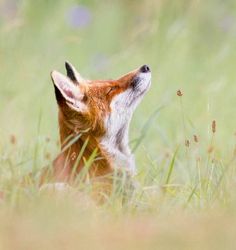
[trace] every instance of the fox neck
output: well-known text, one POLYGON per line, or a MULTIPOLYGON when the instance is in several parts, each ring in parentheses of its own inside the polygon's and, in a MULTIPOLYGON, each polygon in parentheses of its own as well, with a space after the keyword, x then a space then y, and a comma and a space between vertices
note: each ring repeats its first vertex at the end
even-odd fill
POLYGON ((109 116, 105 122, 107 130, 107 132, 104 137, 100 141, 102 146, 113 160, 113 164, 115 168, 121 168, 128 171, 130 175, 134 175, 136 170, 135 165, 134 157, 131 153, 129 146, 129 135, 128 137, 129 129, 129 125, 131 120, 132 114, 132 109, 130 112, 126 109, 117 109, 113 108, 113 113, 109 116))
POLYGON ((119 130, 116 136, 105 136, 101 141, 102 148, 106 151, 112 161, 113 169, 115 169, 115 168, 127 171, 130 175, 134 175, 136 170, 135 168, 135 164, 134 157, 131 153, 131 151, 128 145, 128 133, 125 132, 127 131, 119 130), (122 133, 125 133, 123 138, 122 140, 122 133))
POLYGON ((122 168, 126 170, 131 174, 134 174, 135 168, 134 159, 128 145, 128 136, 129 122, 117 131, 112 131, 101 138, 97 138, 88 132, 80 134, 71 127, 66 123, 62 113, 59 112, 59 126, 61 146, 61 152, 55 160, 53 164, 54 168, 54 174, 57 181, 64 181, 73 180, 76 174, 80 172, 84 165, 84 159, 88 160, 94 151, 95 149, 97 152, 96 157, 100 158, 92 163, 89 173, 90 177, 94 177, 103 176, 111 173, 116 168, 122 168), (75 142, 65 150, 66 144, 69 144, 75 138, 75 142), (77 158, 83 149, 82 156, 77 164, 77 158), (85 145, 86 143, 86 147, 82 147, 85 145))
POLYGON ((65 118, 61 112, 59 112, 59 127, 61 147, 61 152, 54 161, 53 164, 54 175, 57 181, 64 181, 73 180, 80 171, 81 171, 85 164, 84 160, 88 160, 95 151, 96 149, 96 156, 97 160, 94 161, 90 167, 89 172, 89 177, 94 177, 103 176, 112 173, 112 165, 108 155, 102 148, 99 143, 97 138, 92 135, 88 132, 84 132, 76 131, 72 126, 68 126, 66 122, 65 118), (78 158, 79 154, 81 156, 79 160, 78 158), (73 145, 66 146, 71 143, 73 145))

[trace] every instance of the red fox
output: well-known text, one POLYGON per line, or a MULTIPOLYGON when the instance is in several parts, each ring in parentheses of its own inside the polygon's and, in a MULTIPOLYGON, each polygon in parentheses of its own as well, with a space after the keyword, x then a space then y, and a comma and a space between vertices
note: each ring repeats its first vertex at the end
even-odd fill
POLYGON ((92 163, 88 171, 89 176, 91 179, 111 174, 117 169, 125 169, 130 176, 134 175, 136 170, 135 161, 128 144, 129 143, 128 136, 129 126, 134 110, 150 87, 151 81, 151 72, 149 67, 145 65, 127 74, 116 80, 85 80, 68 61, 65 65, 67 76, 56 71, 52 71, 51 76, 55 89, 56 98, 59 109, 59 126, 61 146, 61 152, 57 158, 53 161, 53 169, 54 181, 67 183, 74 179, 83 169, 86 161, 96 149, 97 158, 92 163), (76 137, 77 139, 67 148, 68 138, 71 140, 76 137))

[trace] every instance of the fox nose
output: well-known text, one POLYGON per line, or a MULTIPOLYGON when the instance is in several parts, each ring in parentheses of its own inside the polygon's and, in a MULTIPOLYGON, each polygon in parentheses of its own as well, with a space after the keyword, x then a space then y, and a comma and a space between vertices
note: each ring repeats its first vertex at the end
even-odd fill
POLYGON ((140 68, 140 72, 145 73, 151 72, 150 71, 150 69, 148 65, 144 65, 140 68))

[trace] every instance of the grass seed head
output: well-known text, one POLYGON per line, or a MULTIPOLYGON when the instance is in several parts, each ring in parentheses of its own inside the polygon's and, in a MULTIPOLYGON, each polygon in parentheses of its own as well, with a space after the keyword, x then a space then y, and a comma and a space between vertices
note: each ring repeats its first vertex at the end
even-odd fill
POLYGON ((177 93, 178 94, 176 95, 181 97, 183 94, 180 89, 179 91, 178 89, 177 93))
POLYGON ((214 148, 213 146, 210 146, 207 151, 209 155, 210 154, 213 152, 214 148))
POLYGON ((45 153, 45 158, 46 160, 50 160, 51 158, 51 154, 48 152, 45 153))
POLYGON ((10 143, 13 145, 15 145, 17 142, 16 136, 12 134, 10 137, 10 143))
POLYGON ((46 137, 45 140, 48 144, 51 140, 50 137, 46 137))
POLYGON ((201 157, 199 156, 198 157, 197 155, 196 160, 198 163, 201 161, 201 157))
POLYGON ((216 121, 214 119, 212 122, 212 132, 215 133, 216 131, 216 121))
POLYGON ((185 140, 185 146, 188 147, 190 146, 190 141, 189 140, 185 140))
POLYGON ((73 162, 76 158, 76 152, 73 152, 71 155, 71 159, 73 162))

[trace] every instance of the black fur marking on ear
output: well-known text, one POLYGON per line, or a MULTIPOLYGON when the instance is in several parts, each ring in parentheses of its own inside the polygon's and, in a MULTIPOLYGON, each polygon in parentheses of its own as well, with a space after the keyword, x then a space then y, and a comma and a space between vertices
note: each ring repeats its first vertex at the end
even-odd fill
POLYGON ((67 72, 67 76, 73 81, 77 81, 76 76, 75 78, 75 74, 73 70, 73 69, 68 62, 65 62, 65 67, 67 72))
POLYGON ((54 83, 54 86, 55 94, 58 105, 60 105, 64 103, 65 103, 65 99, 61 93, 60 91, 54 83))

